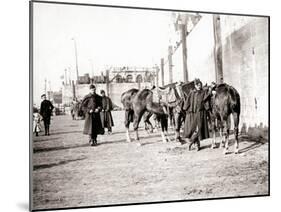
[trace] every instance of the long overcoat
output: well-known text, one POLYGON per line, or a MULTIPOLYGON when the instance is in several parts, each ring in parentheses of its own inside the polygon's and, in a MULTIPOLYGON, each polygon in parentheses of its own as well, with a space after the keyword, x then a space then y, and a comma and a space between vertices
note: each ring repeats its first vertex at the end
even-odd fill
POLYGON ((111 111, 113 108, 112 102, 110 98, 106 96, 102 97, 102 112, 100 113, 101 119, 102 124, 103 128, 112 128, 110 127, 114 126, 114 124, 112 116, 111 111))
POLYGON ((210 107, 208 100, 209 96, 208 92, 204 90, 194 90, 192 91, 191 91, 183 105, 183 110, 186 111, 186 115, 184 129, 184 137, 186 138, 190 138, 194 134, 192 133, 198 132, 199 140, 209 138, 208 122, 207 117, 208 111, 210 107))
POLYGON ((97 94, 89 94, 85 96, 83 100, 82 99, 81 107, 85 115, 85 120, 84 125, 83 134, 87 134, 89 135, 96 134, 96 135, 100 134, 104 134, 104 130, 102 126, 100 115, 100 113, 102 105, 102 97, 97 94), (96 109, 100 110, 97 112, 95 112, 96 109), (93 110, 92 114, 91 112, 90 114, 90 110, 93 110))
POLYGON ((48 100, 43 100, 41 103, 40 110, 40 114, 43 118, 44 123, 49 125, 50 124, 50 120, 52 113, 52 109, 53 111, 54 107, 50 101, 48 100))

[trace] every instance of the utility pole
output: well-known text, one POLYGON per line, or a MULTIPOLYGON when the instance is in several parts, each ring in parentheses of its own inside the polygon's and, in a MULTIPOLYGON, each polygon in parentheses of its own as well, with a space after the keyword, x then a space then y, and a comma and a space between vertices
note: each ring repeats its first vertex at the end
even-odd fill
POLYGON ((64 70, 65 74, 65 85, 67 85, 67 69, 64 70))
POLYGON ((156 87, 158 90, 159 86, 159 68, 156 64, 155 66, 156 76, 156 87))
POLYGON ((50 101, 51 99, 51 81, 49 79, 48 83, 49 85, 48 98, 50 101))
POLYGON ((223 73, 222 54, 222 48, 221 35, 221 31, 220 16, 216 14, 213 14, 213 21, 214 39, 214 57, 215 63, 216 81, 218 83, 223 83, 223 73))
POLYGON ((72 87, 73 99, 76 99, 76 94, 75 87, 74 80, 72 80, 72 87))
POLYGON ((173 83, 173 78, 172 67, 173 69, 172 59, 173 49, 171 45, 168 47, 168 56, 169 70, 169 83, 173 83))
POLYGON ((182 47, 183 63, 183 70, 184 82, 188 82, 188 77, 187 60, 187 48, 186 43, 187 29, 187 25, 185 20, 181 25, 181 35, 182 47))
POLYGON ((77 48, 77 44, 75 38, 72 38, 72 39, 74 42, 75 53, 76 65, 76 71, 77 79, 76 84, 80 83, 79 82, 79 78, 78 63, 78 57, 77 48))
POLYGON ((161 71, 161 85, 163 88, 164 84, 164 58, 161 58, 161 67, 160 65, 161 71))
POLYGON ((44 94, 47 95, 47 79, 45 77, 44 84, 44 94))
POLYGON ((107 68, 106 73, 106 86, 107 96, 109 96, 109 71, 107 68))
POLYGON ((71 85, 71 68, 70 67, 68 68, 69 74, 69 78, 68 76, 69 80, 69 85, 71 85))

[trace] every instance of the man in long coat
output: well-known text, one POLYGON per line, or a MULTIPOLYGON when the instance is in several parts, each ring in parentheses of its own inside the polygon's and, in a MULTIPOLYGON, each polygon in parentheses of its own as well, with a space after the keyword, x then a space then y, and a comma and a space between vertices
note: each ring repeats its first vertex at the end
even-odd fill
POLYGON ((189 138, 191 142, 189 146, 189 150, 191 148, 192 144, 196 143, 197 145, 197 149, 199 152, 200 148, 200 141, 204 139, 209 138, 209 134, 207 116, 207 111, 209 108, 208 101, 208 91, 202 90, 202 83, 199 79, 195 79, 195 90, 191 91, 186 100, 183 106, 183 110, 186 111, 186 116, 184 130, 184 136, 185 138, 189 138))
POLYGON ((45 131, 45 135, 50 135, 49 130, 50 126, 50 122, 52 113, 52 111, 54 108, 54 107, 50 101, 46 99, 46 95, 44 94, 40 96, 43 101, 41 103, 40 110, 40 114, 43 118, 44 125, 45 131))
POLYGON ((102 126, 100 115, 100 113, 102 106, 102 97, 97 94, 96 93, 96 89, 94 85, 90 85, 90 93, 83 98, 81 105, 82 109, 85 115, 85 121, 84 126, 83 133, 89 135, 90 139, 89 142, 92 146, 96 146, 97 144, 97 135, 102 134, 104 134, 104 130, 102 126))
POLYGON ((101 120, 103 128, 107 128, 108 129, 108 133, 111 134, 112 132, 112 128, 114 125, 114 124, 111 112, 113 108, 112 102, 110 98, 109 97, 105 95, 105 91, 103 90, 101 90, 102 100, 102 110, 100 116, 101 114, 101 120))

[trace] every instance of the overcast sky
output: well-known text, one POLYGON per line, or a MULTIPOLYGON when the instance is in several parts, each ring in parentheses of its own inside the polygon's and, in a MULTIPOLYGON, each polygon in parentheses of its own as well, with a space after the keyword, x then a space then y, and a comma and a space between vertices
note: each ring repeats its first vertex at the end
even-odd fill
POLYGON ((171 12, 161 11, 143 10, 86 6, 54 4, 38 3, 34 3, 34 98, 35 102, 40 102, 40 96, 44 91, 44 79, 50 82, 52 90, 58 90, 61 86, 61 78, 66 68, 70 68, 73 80, 75 77, 75 56, 73 36, 77 41, 79 75, 92 72, 91 63, 92 59, 94 74, 97 75, 108 66, 152 66, 159 63, 161 57, 166 57, 169 43, 169 37, 173 28, 171 14, 171 12))

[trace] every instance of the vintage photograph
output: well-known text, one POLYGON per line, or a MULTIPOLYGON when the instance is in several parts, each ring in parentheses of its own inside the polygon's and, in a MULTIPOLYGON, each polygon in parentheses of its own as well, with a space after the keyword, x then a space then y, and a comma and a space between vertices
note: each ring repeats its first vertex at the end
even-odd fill
POLYGON ((269 16, 256 15, 224 14, 207 12, 161 9, 30 1, 30 84, 31 88, 30 117, 30 202, 32 210, 38 210, 122 205, 133 204, 264 196, 269 196, 269 16))

